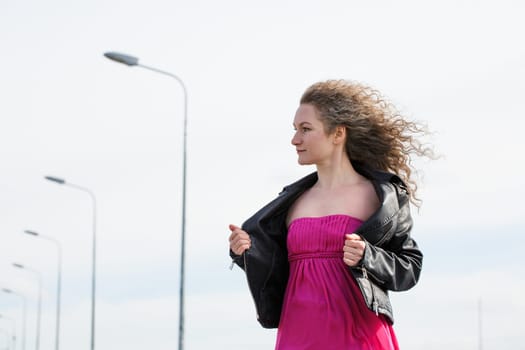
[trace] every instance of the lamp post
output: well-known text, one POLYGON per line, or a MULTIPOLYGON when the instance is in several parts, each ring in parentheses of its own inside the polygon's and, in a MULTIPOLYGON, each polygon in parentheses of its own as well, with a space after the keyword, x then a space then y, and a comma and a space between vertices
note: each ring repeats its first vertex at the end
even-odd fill
POLYGON ((182 167, 183 171, 182 176, 182 206, 181 229, 181 243, 180 278, 179 305, 179 326, 178 349, 183 350, 184 326, 184 282, 185 260, 185 236, 186 214, 186 197, 187 159, 187 94, 187 90, 183 81, 177 75, 155 68, 140 64, 139 63, 139 58, 128 55, 114 52, 105 52, 104 56, 114 61, 130 66, 138 66, 173 78, 179 83, 183 90, 184 102, 183 136, 183 162, 182 167))
POLYGON ((36 339, 36 350, 39 350, 40 344, 40 334, 41 312, 42 290, 42 280, 40 272, 39 272, 35 270, 18 263, 13 263, 12 265, 17 268, 29 271, 33 273, 37 276, 37 279, 39 287, 38 297, 37 316, 36 339))
POLYGON ((4 315, 0 314, 0 319, 4 319, 9 321, 12 322, 12 335, 11 342, 13 350, 16 350, 16 322, 14 318, 11 318, 4 315))
MULTIPOLYGON (((85 192, 89 195, 92 201, 92 213, 93 217, 92 222, 92 280, 91 303, 91 345, 90 349, 93 350, 95 349, 95 306, 96 284, 96 216, 96 198, 93 192, 87 188, 68 182, 61 178, 50 176, 45 176, 45 179, 52 182, 85 192)), ((57 347, 58 350, 58 344, 57 347)))
POLYGON ((28 230, 24 230, 24 233, 35 236, 54 243, 57 249, 57 288, 56 311, 56 321, 55 344, 55 349, 59 350, 59 344, 60 322, 60 316, 61 294, 61 282, 62 260, 62 251, 60 242, 54 238, 42 235, 34 231, 28 230))
POLYGON ((9 294, 12 294, 21 298, 23 303, 22 332, 22 340, 21 345, 22 343, 22 349, 24 350, 26 349, 25 345, 26 333, 26 297, 23 295, 19 293, 15 292, 10 289, 6 288, 2 288, 2 291, 9 294))
POLYGON ((481 296, 478 300, 478 348, 479 350, 483 350, 483 336, 482 317, 482 301, 481 296))

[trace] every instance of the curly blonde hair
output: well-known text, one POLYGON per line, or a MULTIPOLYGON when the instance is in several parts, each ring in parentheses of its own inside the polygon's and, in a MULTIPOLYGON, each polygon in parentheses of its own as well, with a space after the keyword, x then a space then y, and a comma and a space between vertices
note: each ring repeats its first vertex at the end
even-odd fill
POLYGON ((352 163, 360 163, 372 169, 394 173, 400 177, 408 187, 411 202, 420 208, 421 200, 416 197, 417 183, 413 177, 412 155, 422 156, 433 158, 434 154, 431 148, 423 144, 417 137, 428 133, 425 125, 420 123, 406 120, 391 103, 387 101, 378 91, 359 83, 343 80, 329 80, 313 84, 307 89, 300 99, 300 103, 313 105, 320 113, 327 134, 332 133, 338 125, 343 125, 346 129, 346 142, 345 147, 346 153, 352 163))

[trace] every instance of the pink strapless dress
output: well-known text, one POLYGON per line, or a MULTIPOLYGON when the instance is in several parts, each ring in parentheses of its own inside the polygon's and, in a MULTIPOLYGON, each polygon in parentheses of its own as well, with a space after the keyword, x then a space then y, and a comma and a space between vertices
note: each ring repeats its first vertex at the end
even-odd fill
POLYGON ((399 350, 398 343, 392 327, 382 315, 378 316, 367 308, 357 283, 343 261, 343 250, 345 234, 352 233, 362 224, 361 220, 345 215, 331 215, 322 217, 307 217, 294 220, 289 227, 287 243, 290 265, 290 275, 285 295, 276 344, 276 350, 399 350))

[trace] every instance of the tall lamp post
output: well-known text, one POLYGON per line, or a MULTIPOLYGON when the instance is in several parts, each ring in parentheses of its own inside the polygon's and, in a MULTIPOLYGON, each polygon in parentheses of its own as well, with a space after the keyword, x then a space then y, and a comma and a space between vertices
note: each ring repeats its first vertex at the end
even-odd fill
POLYGON ((0 314, 0 319, 4 319, 9 321, 12 322, 12 335, 11 342, 13 350, 16 350, 16 322, 14 318, 11 318, 6 316, 2 314, 0 314))
POLYGON ((41 314, 42 292, 42 280, 41 273, 31 268, 29 268, 21 264, 17 263, 13 263, 13 266, 17 268, 29 271, 33 273, 37 276, 37 279, 39 287, 38 297, 37 316, 36 340, 36 350, 39 350, 40 344, 40 332, 41 314))
POLYGON ((23 303, 22 327, 22 339, 21 343, 22 345, 22 349, 24 350, 26 349, 25 345, 26 333, 26 297, 23 295, 13 291, 10 289, 6 288, 2 288, 2 291, 9 294, 12 294, 21 298, 23 303))
POLYGON ((179 83, 183 90, 184 102, 183 136, 183 163, 182 167, 183 171, 182 178, 182 207, 181 230, 181 249, 180 272, 179 310, 179 328, 178 349, 183 350, 184 326, 184 282, 185 260, 185 237, 186 215, 186 194, 187 162, 187 94, 187 90, 185 84, 177 75, 152 67, 141 64, 139 64, 139 58, 128 55, 114 52, 105 52, 104 56, 114 61, 130 66, 138 66, 170 77, 174 79, 179 83))
POLYGON ((28 230, 24 230, 24 233, 35 236, 54 243, 57 249, 57 288, 56 311, 56 321, 55 344, 55 349, 59 350, 59 344, 60 322, 60 316, 61 294, 61 282, 62 260, 62 251, 60 242, 54 238, 42 235, 34 231, 28 230))
MULTIPOLYGON (((85 192, 89 195, 92 201, 92 213, 93 217, 92 222, 92 280, 91 303, 91 345, 90 349, 93 350, 95 349, 95 306, 96 284, 96 216, 96 198, 93 192, 87 188, 65 181, 64 179, 52 176, 45 176, 45 179, 56 183, 62 185, 85 192)), ((57 347, 58 350, 58 344, 57 347)))

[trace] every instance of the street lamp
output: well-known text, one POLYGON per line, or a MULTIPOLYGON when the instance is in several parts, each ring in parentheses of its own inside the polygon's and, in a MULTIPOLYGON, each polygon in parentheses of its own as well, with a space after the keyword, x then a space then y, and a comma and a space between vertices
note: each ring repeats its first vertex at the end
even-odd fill
POLYGON ((29 230, 25 230, 24 233, 32 235, 52 242, 56 245, 57 251, 57 289, 56 312, 56 322, 55 345, 55 349, 58 350, 59 348, 59 341, 60 319, 60 315, 61 293, 61 281, 62 259, 62 251, 60 242, 54 238, 42 235, 34 231, 29 230))
POLYGON ((14 318, 11 318, 4 315, 0 314, 0 319, 4 319, 9 321, 12 322, 12 335, 11 342, 13 350, 16 350, 16 322, 14 318))
POLYGON ((18 263, 13 263, 12 265, 17 268, 22 269, 29 271, 33 273, 37 276, 37 280, 39 285, 38 302, 37 315, 37 319, 36 340, 36 350, 39 350, 40 342, 40 334, 41 312, 42 290, 42 280, 40 272, 39 272, 35 270, 18 263))
POLYGON ((6 288, 2 288, 2 291, 9 294, 12 294, 21 298, 23 303, 23 308, 22 329, 22 349, 24 350, 26 349, 25 345, 26 333, 26 297, 23 295, 19 293, 15 292, 10 289, 6 288))
POLYGON ((136 57, 114 52, 105 52, 104 56, 114 61, 131 66, 138 66, 158 73, 163 74, 175 79, 182 87, 184 98, 183 140, 183 163, 182 167, 183 171, 182 178, 182 207, 181 230, 181 250, 180 273, 179 312, 179 330, 178 349, 183 350, 184 320, 184 281, 185 259, 185 235, 186 213, 186 192, 187 162, 187 90, 183 81, 177 76, 171 73, 151 67, 140 64, 138 58, 136 57))
MULTIPOLYGON (((82 191, 88 194, 92 201, 92 212, 93 217, 92 224, 92 268, 92 281, 91 304, 91 350, 94 350, 95 346, 95 306, 96 284, 96 198, 93 192, 87 188, 68 182, 61 178, 50 176, 45 176, 45 179, 68 187, 82 191)), ((58 341, 57 343, 57 350, 58 348, 58 341)), ((58 332, 58 326, 57 329, 58 332)))

